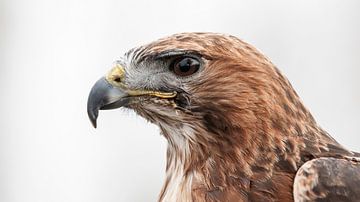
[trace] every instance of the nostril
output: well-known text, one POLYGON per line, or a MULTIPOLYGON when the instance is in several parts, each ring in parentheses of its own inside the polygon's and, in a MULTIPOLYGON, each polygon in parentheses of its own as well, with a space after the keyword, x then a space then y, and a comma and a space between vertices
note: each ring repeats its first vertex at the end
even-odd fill
POLYGON ((121 78, 119 77, 117 77, 113 80, 116 82, 121 82, 121 78))

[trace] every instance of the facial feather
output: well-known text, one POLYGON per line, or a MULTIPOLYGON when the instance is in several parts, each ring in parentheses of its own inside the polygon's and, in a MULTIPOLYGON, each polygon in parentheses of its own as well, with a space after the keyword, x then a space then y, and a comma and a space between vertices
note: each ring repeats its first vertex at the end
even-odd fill
POLYGON ((315 157, 351 154, 320 128, 310 113, 305 107, 290 83, 274 65, 265 56, 252 46, 233 36, 210 33, 184 33, 171 36, 131 50, 124 57, 127 75, 125 82, 130 88, 173 91, 178 92, 174 99, 163 99, 147 97, 139 98, 128 106, 146 119, 160 127, 161 132, 168 141, 166 180, 159 201, 245 201, 249 200, 264 201, 293 201, 292 186, 295 173, 303 163, 315 157), (197 72, 187 77, 175 76, 168 68, 171 58, 181 54, 198 58, 201 66, 197 72))

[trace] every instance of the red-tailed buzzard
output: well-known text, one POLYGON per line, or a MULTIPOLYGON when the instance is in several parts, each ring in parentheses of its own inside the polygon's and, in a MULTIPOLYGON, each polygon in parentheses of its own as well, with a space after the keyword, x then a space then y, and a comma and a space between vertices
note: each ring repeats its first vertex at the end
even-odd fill
POLYGON ((360 201, 360 165, 359 154, 345 149, 317 124, 310 112, 306 109, 289 82, 267 58, 252 46, 232 36, 210 33, 183 33, 171 36, 131 50, 118 61, 107 75, 96 82, 90 93, 88 103, 88 114, 95 127, 99 110, 123 107, 130 108, 151 122, 159 126, 162 134, 168 141, 166 176, 164 185, 159 197, 159 201, 173 202, 180 201, 334 201, 360 201))

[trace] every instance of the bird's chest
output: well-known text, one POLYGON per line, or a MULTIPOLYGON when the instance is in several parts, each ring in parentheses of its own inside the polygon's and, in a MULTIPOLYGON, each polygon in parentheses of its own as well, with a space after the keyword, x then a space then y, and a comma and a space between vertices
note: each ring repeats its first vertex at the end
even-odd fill
POLYGON ((193 201, 191 197, 191 187, 193 179, 193 173, 187 174, 185 177, 184 171, 181 169, 175 169, 173 170, 168 172, 164 186, 162 192, 161 192, 159 201, 162 202, 176 202, 189 201, 193 201))
POLYGON ((250 180, 249 178, 227 175, 223 175, 223 182, 209 181, 209 179, 213 179, 222 180, 217 177, 210 177, 206 179, 194 178, 192 182, 191 197, 192 201, 209 202, 216 201, 282 201, 287 202, 293 201, 292 189, 293 183, 293 179, 292 175, 280 173, 275 173, 272 177, 266 180, 250 180))

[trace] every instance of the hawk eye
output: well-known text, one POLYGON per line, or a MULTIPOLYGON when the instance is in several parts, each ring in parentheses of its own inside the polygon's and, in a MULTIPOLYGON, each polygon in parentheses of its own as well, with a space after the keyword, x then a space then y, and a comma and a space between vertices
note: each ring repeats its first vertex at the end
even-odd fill
POLYGON ((175 59, 175 60, 170 67, 170 70, 174 72, 177 75, 182 77, 191 75, 198 71, 198 70, 200 67, 200 63, 197 59, 190 57, 181 57, 183 58, 175 59))

